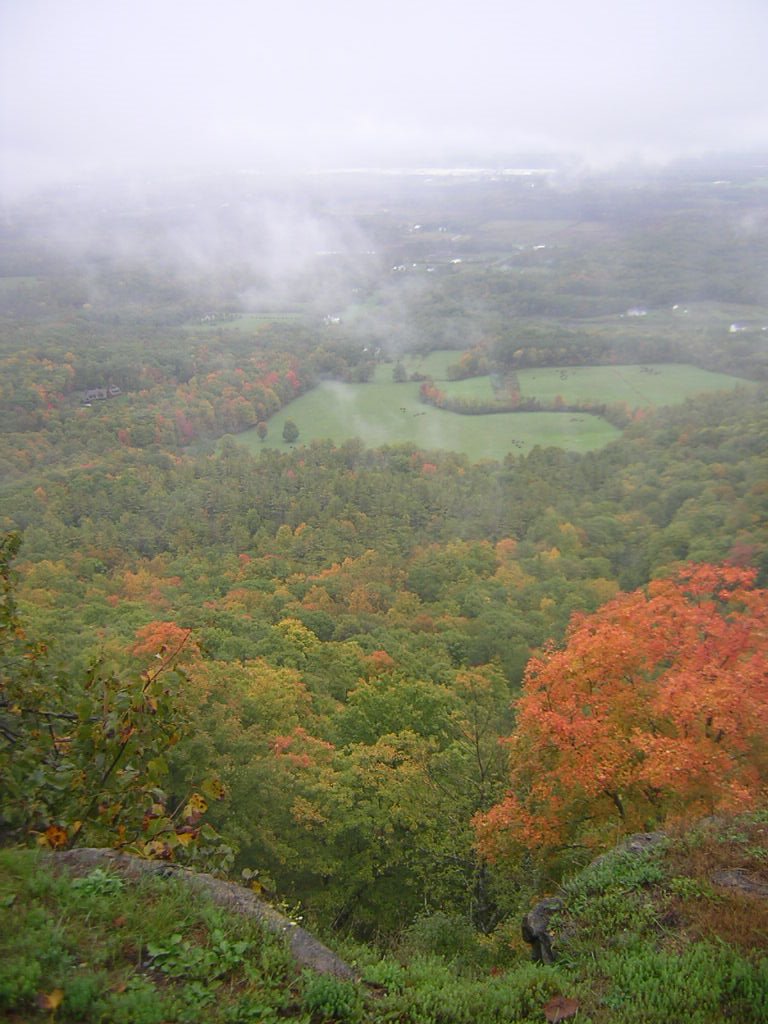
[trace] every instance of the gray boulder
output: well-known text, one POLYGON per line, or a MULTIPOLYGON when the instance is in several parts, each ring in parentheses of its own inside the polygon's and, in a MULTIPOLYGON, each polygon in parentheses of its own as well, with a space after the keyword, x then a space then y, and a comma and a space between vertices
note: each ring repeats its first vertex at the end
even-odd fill
POLYGON ((552 937, 549 931, 550 918, 564 907, 562 899, 554 897, 545 899, 536 904, 533 909, 524 916, 522 923, 522 935, 524 940, 532 946, 532 961, 551 965, 556 960, 552 947, 552 937))

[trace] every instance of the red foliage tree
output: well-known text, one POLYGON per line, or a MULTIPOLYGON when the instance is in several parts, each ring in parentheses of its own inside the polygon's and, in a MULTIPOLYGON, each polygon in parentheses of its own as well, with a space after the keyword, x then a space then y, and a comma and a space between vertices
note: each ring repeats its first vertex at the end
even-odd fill
POLYGON ((768 591, 754 588, 755 572, 728 566, 695 565, 674 578, 653 582, 646 590, 618 596, 593 615, 573 617, 564 649, 532 659, 527 667, 515 730, 511 738, 511 787, 502 801, 474 820, 480 850, 491 860, 513 856, 526 849, 553 850, 572 844, 597 846, 614 844, 618 833, 656 826, 670 818, 752 807, 768 802, 768 591))

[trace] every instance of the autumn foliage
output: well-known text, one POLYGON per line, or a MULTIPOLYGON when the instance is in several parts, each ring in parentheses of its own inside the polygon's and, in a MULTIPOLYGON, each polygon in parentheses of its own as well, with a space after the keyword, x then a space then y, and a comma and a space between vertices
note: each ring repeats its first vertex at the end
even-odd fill
POLYGON ((199 791, 169 793, 169 755, 189 725, 192 684, 182 665, 197 668, 198 649, 189 632, 170 622, 153 622, 138 630, 132 655, 147 665, 142 672, 109 672, 98 663, 85 673, 68 676, 51 668, 45 645, 28 640, 18 618, 14 596, 15 574, 10 565, 20 546, 18 534, 0 538, 0 791, 3 797, 0 818, 4 833, 17 838, 33 838, 42 846, 60 850, 82 844, 115 846, 143 856, 171 859, 185 852, 188 858, 224 855, 220 862, 225 863, 230 851, 221 844, 215 830, 202 820, 210 801, 222 799, 226 792, 216 776, 201 779, 199 791))
POLYGON ((514 733, 507 741, 511 749, 511 785, 504 799, 474 821, 480 849, 490 860, 504 859, 526 849, 544 851, 571 845, 597 846, 613 843, 619 834, 656 826, 670 818, 764 805, 768 796, 768 592, 754 587, 754 573, 740 568, 699 565, 686 568, 678 577, 654 582, 647 589, 616 597, 595 614, 573 618, 563 650, 550 651, 528 662, 514 733))

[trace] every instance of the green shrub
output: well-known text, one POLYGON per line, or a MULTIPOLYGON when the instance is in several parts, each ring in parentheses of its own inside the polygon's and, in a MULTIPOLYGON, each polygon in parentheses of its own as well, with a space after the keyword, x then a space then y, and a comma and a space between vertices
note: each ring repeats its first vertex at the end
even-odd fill
POLYGON ((86 876, 73 879, 71 883, 72 890, 86 898, 96 898, 118 894, 124 889, 124 881, 119 877, 97 867, 86 876))
POLYGON ((476 980, 461 977, 441 959, 424 957, 414 961, 406 971, 406 983, 401 995, 389 999, 387 1007, 396 1018, 416 1024, 495 1024, 502 1021, 513 1021, 517 1024, 541 1024, 543 1007, 553 996, 572 992, 573 986, 558 969, 526 962, 507 973, 476 980))
POLYGON ((388 992, 393 993, 402 992, 406 984, 407 974, 402 966, 390 960, 383 959, 364 967, 362 978, 367 982, 382 987, 388 992))
POLYGON ((568 899, 600 893, 611 888, 617 888, 624 892, 637 891, 663 882, 665 874, 659 860, 661 852, 661 843, 644 853, 631 853, 627 851, 617 851, 605 855, 583 870, 574 878, 564 884, 563 888, 568 899))
POLYGON ((563 926, 567 932, 571 930, 570 922, 578 922, 578 932, 585 934, 585 941, 598 942, 607 939, 616 940, 623 931, 637 936, 656 923, 659 909, 653 899, 654 890, 664 883, 665 873, 659 862, 657 848, 644 854, 634 854, 624 851, 606 855, 564 885, 565 909, 552 923, 555 930, 563 926))
POLYGON ((338 979, 332 976, 305 971, 302 976, 302 1004, 312 1015, 313 1019, 321 1021, 334 1021, 343 1024, 354 1024, 362 1019, 363 1004, 359 987, 354 983, 338 979))
POLYGON ((404 933, 401 943, 401 950, 409 956, 420 955, 433 955, 442 957, 450 961, 471 959, 478 950, 478 942, 477 933, 466 919, 439 912, 418 918, 404 933))
POLYGON ((31 1001, 41 986, 43 977, 43 970, 39 961, 31 957, 22 955, 7 957, 0 959, 0 1009, 12 1009, 31 1001))
POLYGON ((128 984, 125 990, 119 993, 110 993, 105 1000, 104 1019, 113 1024, 163 1024, 168 1018, 168 1008, 164 997, 149 980, 134 977, 128 984))
POLYGON ((617 1024, 667 1024, 671 1021, 684 1021, 688 1024, 718 1024, 733 1020, 743 1024, 763 1024, 768 1018, 768 959, 751 965, 727 947, 700 943, 681 951, 668 952, 649 948, 634 950, 631 958, 616 952, 605 953, 598 957, 596 966, 610 984, 603 1003, 612 1011, 611 1021, 617 1024))

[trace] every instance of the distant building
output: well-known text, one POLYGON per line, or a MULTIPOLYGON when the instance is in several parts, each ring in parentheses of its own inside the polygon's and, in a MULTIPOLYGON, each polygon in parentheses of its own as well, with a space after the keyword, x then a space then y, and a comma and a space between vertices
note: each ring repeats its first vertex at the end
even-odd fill
POLYGON ((116 385, 111 385, 106 388, 92 388, 88 389, 84 392, 82 400, 84 404, 89 404, 94 401, 100 401, 119 396, 122 390, 116 385))
POLYGON ((86 390, 83 397, 83 402, 88 402, 106 400, 108 396, 107 389, 105 388, 92 388, 86 390))

